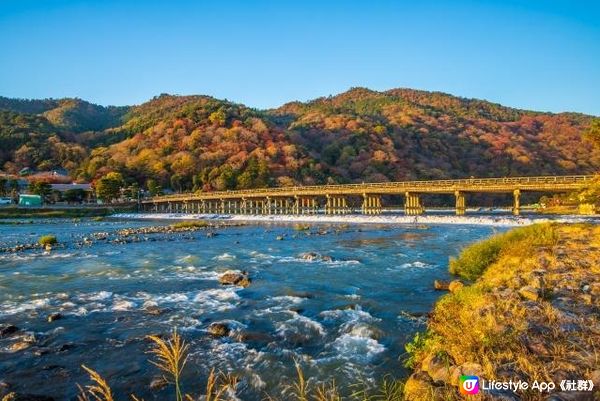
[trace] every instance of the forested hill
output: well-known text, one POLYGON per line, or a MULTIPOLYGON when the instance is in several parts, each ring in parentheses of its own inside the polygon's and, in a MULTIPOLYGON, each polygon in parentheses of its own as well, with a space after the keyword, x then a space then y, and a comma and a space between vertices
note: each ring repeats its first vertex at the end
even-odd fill
POLYGON ((92 180, 112 171, 119 171, 129 180, 145 184, 149 178, 176 190, 245 188, 258 186, 441 178, 591 173, 600 169, 600 152, 584 141, 582 134, 594 117, 573 113, 553 114, 519 110, 480 100, 461 98, 442 93, 400 89, 378 92, 359 87, 336 96, 320 98, 309 102, 292 102, 272 110, 257 110, 238 104, 205 96, 181 96, 161 95, 139 106, 125 107, 106 107, 94 105, 79 99, 20 100, 0 98, 0 165, 4 171, 15 172, 24 167, 41 169, 64 167, 81 180, 92 180))

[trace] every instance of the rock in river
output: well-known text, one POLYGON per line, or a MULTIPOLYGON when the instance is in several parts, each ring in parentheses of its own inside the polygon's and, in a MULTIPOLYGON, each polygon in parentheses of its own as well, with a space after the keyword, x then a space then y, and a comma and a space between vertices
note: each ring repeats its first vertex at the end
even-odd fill
POLYGON ((17 327, 11 324, 0 324, 0 338, 4 338, 10 336, 18 331, 17 327))
POLYGON ((50 323, 63 318, 62 314, 57 312, 53 312, 55 313, 52 313, 48 316, 47 321, 50 322, 50 323))
POLYGON ((229 270, 222 274, 219 278, 219 282, 223 285, 236 285, 244 287, 248 287, 251 281, 249 277, 248 278, 248 273, 244 271, 242 272, 229 270))
POLYGON ((216 322, 209 325, 208 330, 209 334, 210 334, 216 337, 223 337, 229 335, 230 330, 229 326, 226 323, 216 322))
POLYGON ((444 281, 439 280, 435 280, 434 283, 434 289, 437 290, 449 290, 449 283, 444 281))

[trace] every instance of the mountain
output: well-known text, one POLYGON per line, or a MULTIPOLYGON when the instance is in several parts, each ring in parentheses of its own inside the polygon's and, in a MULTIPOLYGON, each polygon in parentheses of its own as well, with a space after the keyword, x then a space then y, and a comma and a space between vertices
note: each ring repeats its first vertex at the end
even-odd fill
POLYGON ((151 179, 176 190, 249 188, 257 186, 452 178, 474 176, 502 176, 591 173, 600 169, 600 152, 585 142, 582 135, 595 117, 574 113, 545 113, 516 109, 481 100, 462 98, 442 93, 403 89, 378 92, 363 88, 354 88, 346 92, 305 102, 292 102, 272 110, 257 110, 235 103, 206 96, 186 96, 160 95, 141 105, 115 108, 94 105, 79 99, 19 100, 0 98, 3 118, 0 122, 0 140, 12 145, 2 148, 0 163, 7 171, 15 171, 23 167, 41 168, 41 154, 46 155, 44 168, 52 164, 68 168, 79 179, 92 180, 110 171, 119 171, 128 179, 142 184, 151 179))

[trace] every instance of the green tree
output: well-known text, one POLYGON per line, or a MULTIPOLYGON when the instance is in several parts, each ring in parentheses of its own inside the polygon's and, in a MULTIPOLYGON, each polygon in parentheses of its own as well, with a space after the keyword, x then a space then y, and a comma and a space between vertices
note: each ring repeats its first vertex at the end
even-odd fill
POLYGON ((28 189, 30 193, 37 195, 40 195, 44 200, 45 201, 48 199, 52 192, 52 187, 49 183, 41 181, 32 181, 34 182, 30 182, 28 189))
POLYGON ((220 190, 224 190, 235 189, 237 181, 236 179, 236 175, 232 167, 228 165, 224 165, 221 169, 220 175, 216 178, 215 183, 215 189, 220 190))
POLYGON ((115 172, 111 172, 106 175, 98 180, 95 185, 96 193, 97 198, 104 202, 109 203, 118 198, 125 183, 121 174, 115 172))
POLYGON ((173 174, 170 179, 170 181, 171 189, 176 192, 182 192, 184 180, 184 177, 179 174, 173 174))
POLYGON ((146 183, 146 186, 151 196, 155 196, 163 194, 162 193, 162 189, 155 179, 148 179, 146 183))

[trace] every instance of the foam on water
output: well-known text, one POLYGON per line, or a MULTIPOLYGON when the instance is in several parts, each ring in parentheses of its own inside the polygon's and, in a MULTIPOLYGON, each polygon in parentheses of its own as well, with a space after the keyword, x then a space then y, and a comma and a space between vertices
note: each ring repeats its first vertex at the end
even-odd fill
POLYGON ((222 254, 214 257, 213 258, 214 260, 223 261, 230 261, 236 259, 236 256, 226 252, 222 254))
POLYGON ((326 335, 326 332, 323 326, 315 320, 294 312, 289 312, 292 314, 292 318, 279 323, 276 330, 277 335, 291 342, 306 341, 314 340, 318 337, 322 337, 326 335))
POLYGON ((435 265, 426 263, 418 260, 413 262, 404 263, 399 266, 401 268, 428 268, 435 267, 435 265))
POLYGON ((360 335, 343 334, 332 343, 332 347, 338 352, 339 356, 345 359, 360 362, 367 362, 374 358, 377 355, 385 351, 385 346, 381 344, 376 340, 369 337, 365 337, 360 335))

